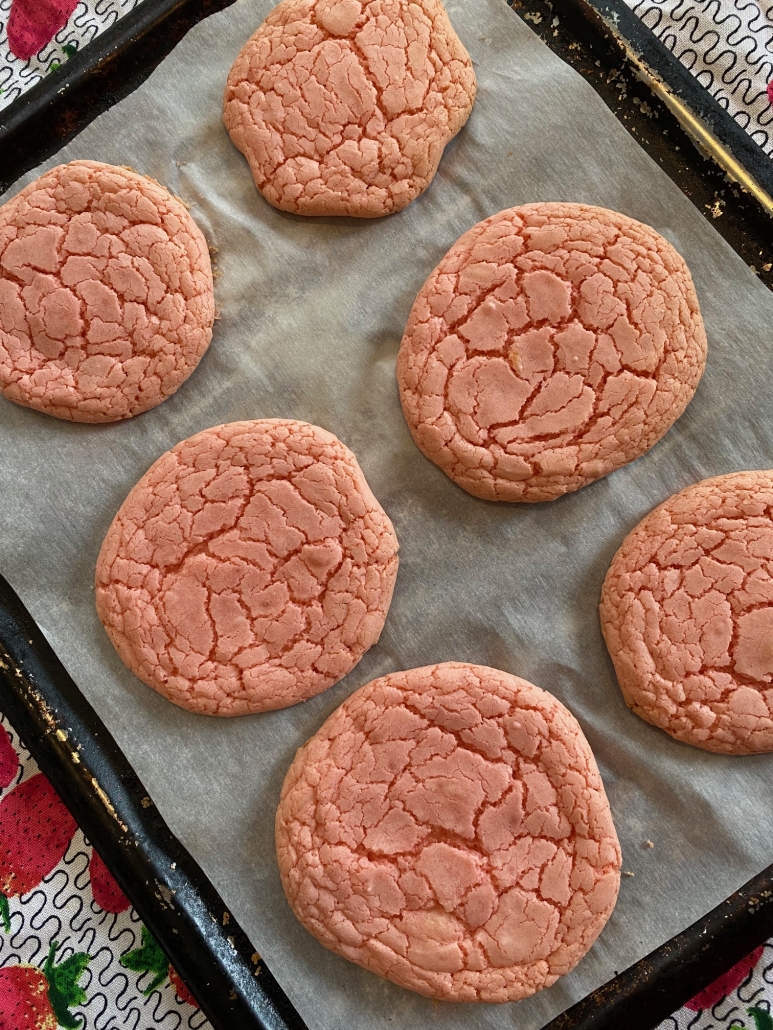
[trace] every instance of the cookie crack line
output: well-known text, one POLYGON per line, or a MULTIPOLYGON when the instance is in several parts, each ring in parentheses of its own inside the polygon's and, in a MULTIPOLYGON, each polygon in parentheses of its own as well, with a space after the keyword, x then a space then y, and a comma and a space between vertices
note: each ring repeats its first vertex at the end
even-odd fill
POLYGON ((352 694, 298 753, 285 778, 276 820, 277 855, 284 889, 297 918, 325 947, 409 989, 443 1000, 512 1001, 534 993, 574 966, 595 940, 613 907, 620 881, 620 853, 599 774, 579 725, 555 698, 522 680, 496 670, 457 662, 383 676, 352 694), (503 762, 458 745, 465 726, 497 744, 503 762))
MULTIPOLYGON (((589 415, 578 432, 577 441, 580 445, 593 431, 598 422, 608 416, 599 410, 607 383, 614 374, 606 370, 595 385, 593 406, 589 415)), ((521 425, 521 414, 527 409, 543 388, 543 382, 538 381, 521 405, 518 417, 488 426, 485 431, 481 430, 490 446, 492 442, 492 433, 502 429, 521 425)), ((555 442, 566 433, 558 432, 541 434, 530 432, 528 439, 531 445, 555 442)), ((665 359, 660 359, 654 372, 650 373, 635 372, 637 378, 658 380, 665 359)), ((506 342, 495 353, 504 356, 512 347, 516 337, 510 329, 506 342)), ((492 356, 490 350, 477 350, 469 345, 466 349, 467 358, 492 356)), ((444 405, 446 412, 450 407, 449 391, 451 380, 449 376, 444 387, 444 405)), ((458 357, 449 368, 450 374, 466 359, 458 357)), ((493 287, 485 297, 493 295, 498 287, 493 287)), ((473 420, 480 402, 476 399, 473 420)), ((518 455, 528 462, 527 456, 515 451, 518 455)), ((533 471, 533 464, 529 463, 529 468, 533 471)), ((460 318, 459 323, 463 324, 464 318, 460 318)), ((558 408, 556 414, 564 409, 558 408)), ((571 399, 564 407, 570 405, 571 399)), ((576 318, 573 312, 572 321, 576 318)), ((481 306, 482 300, 477 306, 481 306)))
MULTIPOLYGON (((158 596, 162 601, 168 583, 174 584, 177 575, 190 560, 200 554, 212 555, 210 545, 223 539, 224 533, 221 531, 198 543, 176 564, 165 568, 163 581, 158 596)), ((291 595, 282 609, 276 613, 276 618, 281 620, 290 606, 304 608, 304 623, 297 635, 272 653, 272 661, 281 663, 281 659, 292 652, 298 641, 310 630, 308 606, 302 600, 291 595)), ((295 550, 283 556, 273 553, 267 544, 267 549, 275 559, 272 575, 287 567, 293 558, 300 555, 310 544, 306 537, 295 550)), ((339 563, 325 572, 325 580, 319 584, 320 588, 314 603, 324 606, 325 597, 330 587, 330 582, 340 570, 346 560, 343 555, 339 563)), ((237 659, 254 646, 254 640, 238 648, 232 655, 227 664, 243 684, 243 670, 239 667, 237 659)), ((211 662, 218 649, 218 636, 216 620, 209 615, 213 639, 213 644, 205 658, 211 662)), ((228 588, 218 591, 207 585, 207 607, 213 595, 219 596, 230 592, 228 588)), ((240 554, 235 564, 250 564, 261 571, 266 571, 240 554)), ((361 575, 365 575, 368 565, 352 562, 353 568, 361 575)), ((353 654, 352 649, 342 643, 341 650, 353 654)), ((249 503, 249 499, 245 499, 240 517, 249 503)), ((243 607, 242 601, 237 598, 236 603, 243 607)), ((316 669, 321 675, 325 672, 321 669, 316 669)), ((179 675, 181 669, 175 668, 179 675)))
POLYGON ((624 698, 637 714, 679 740, 710 751, 739 755, 773 751, 773 517, 773 471, 750 471, 704 480, 674 495, 648 515, 626 538, 612 561, 603 586, 600 608, 602 628, 624 698))
POLYGON ((87 422, 105 422, 126 419, 155 406, 176 391, 196 367, 210 343, 214 318, 213 278, 207 242, 182 203, 154 181, 125 168, 77 160, 50 170, 0 207, 0 391, 11 401, 64 419, 87 422))
MULTIPOLYGON (((335 847, 350 851, 353 860, 364 857, 376 867, 389 871, 393 865, 386 856, 378 852, 369 850, 361 845, 353 849, 346 842, 338 842, 335 847)), ((417 860, 427 847, 437 843, 443 844, 448 843, 458 848, 458 843, 451 835, 445 836, 439 831, 433 830, 413 852, 402 852, 399 857, 404 860, 417 860)), ((539 885, 529 888, 523 888, 524 892, 536 898, 550 908, 560 912, 560 906, 555 898, 544 896, 539 885)), ((463 908, 470 897, 482 884, 472 883, 461 888, 457 908, 463 908)), ((490 862, 485 861, 489 856, 475 854, 475 858, 488 876, 497 874, 490 862)), ((432 891, 430 881, 425 879, 428 894, 432 891)), ((443 906, 438 904, 433 907, 437 910, 443 910, 443 906)), ((564 853, 569 860, 574 857, 570 854, 564 853)), ((614 866, 610 865, 608 871, 614 871, 614 866)), ((493 911, 496 915, 498 904, 493 911)), ((581 887, 577 893, 583 893, 581 887)))
MULTIPOLYGON (((365 57, 353 38, 343 37, 344 41, 350 43, 359 60, 359 66, 369 83, 373 86, 376 104, 386 123, 390 120, 382 105, 382 91, 378 86, 368 68, 365 57)), ((276 176, 287 163, 293 161, 296 156, 287 154, 273 169, 272 176, 262 176, 259 181, 255 180, 259 189, 276 176)), ((339 147, 344 141, 340 131, 336 131, 331 137, 318 128, 319 135, 330 141, 330 150, 336 142, 339 147)), ((323 41, 334 40, 338 41, 340 38, 327 33, 315 22, 316 26, 324 33, 323 41)), ((365 184, 365 180, 356 175, 356 171, 352 170, 353 176, 365 184)), ((284 136, 293 136, 291 132, 285 130, 284 136)), ((390 171, 384 171, 380 166, 380 170, 384 174, 390 175, 390 171)), ((379 160, 383 160, 383 155, 379 155, 379 160)))
MULTIPOLYGON (((219 532, 193 546, 178 563, 164 568, 164 579, 158 591, 158 598, 163 602, 164 594, 170 581, 173 585, 177 575, 190 560, 200 554, 211 555, 210 545, 223 538, 223 533, 219 532)), ((298 641, 310 630, 308 606, 298 599, 290 596, 283 608, 276 613, 275 617, 280 620, 290 606, 304 608, 304 623, 295 637, 282 647, 273 651, 272 662, 281 664, 281 659, 291 653, 298 641)), ((326 571, 324 581, 320 583, 320 589, 315 601, 324 606, 325 597, 330 587, 330 581, 341 568, 346 559, 342 557, 340 563, 326 571)), ((243 683, 243 672, 238 664, 238 658, 255 645, 253 641, 239 648, 231 655, 228 664, 239 681, 243 683)), ((274 576, 309 545, 305 539, 303 544, 283 558, 275 554, 276 562, 272 572, 274 576)), ((211 662, 218 649, 218 635, 215 620, 209 615, 213 641, 209 653, 204 657, 211 662)), ((212 597, 227 593, 225 589, 221 592, 213 589, 209 583, 206 592, 208 608, 212 597)), ((367 565, 354 562, 353 567, 358 574, 366 575, 367 565)), ((169 655, 170 664, 176 673, 181 675, 181 670, 169 655)), ((352 648, 341 643, 340 650, 353 656, 352 648)), ((249 560, 239 555, 236 564, 250 564, 249 560)), ((241 515, 248 504, 245 500, 241 515)), ((236 602, 241 608, 242 602, 236 598, 236 602)), ((323 669, 316 669, 321 674, 325 673, 323 669)), ((352 657, 353 664, 359 659, 352 657)), ((383 568, 383 563, 378 563, 379 568, 383 568)), ((311 668, 317 668, 313 662, 311 668)))
POLYGON ((452 247, 423 286, 412 309, 398 355, 397 375, 403 409, 411 433, 421 451, 469 493, 491 500, 548 501, 583 486, 635 459, 656 443, 681 414, 694 392, 705 365, 706 339, 695 291, 686 265, 672 246, 652 229, 615 212, 578 204, 530 204, 504 211, 474 226, 452 247))
POLYGON ((337 0, 282 0, 243 48, 229 74, 224 101, 224 122, 234 144, 247 158, 257 189, 275 207, 298 214, 378 217, 401 210, 430 185, 445 146, 469 118, 476 89, 472 63, 439 0, 337 0))
POLYGON ((398 567, 398 546, 392 525, 370 490, 354 455, 329 432, 292 420, 268 419, 217 426, 195 435, 160 457, 127 497, 107 533, 96 566, 96 610, 114 646, 131 671, 174 703, 198 713, 230 716, 283 707, 319 693, 347 674, 379 637, 391 599, 398 567))

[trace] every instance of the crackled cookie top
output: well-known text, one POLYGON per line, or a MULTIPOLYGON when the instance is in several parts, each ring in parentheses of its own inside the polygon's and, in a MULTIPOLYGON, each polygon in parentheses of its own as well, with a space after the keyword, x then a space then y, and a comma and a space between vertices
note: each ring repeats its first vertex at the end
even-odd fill
POLYGON ((206 240, 182 204, 157 183, 125 168, 78 160, 45 173, 0 208, 0 391, 12 401, 58 417, 83 422, 108 422, 128 418, 153 407, 175 392, 196 367, 211 340, 214 311, 212 272, 206 240))
POLYGON ((216 426, 187 439, 162 456, 131 491, 107 533, 96 566, 96 600, 99 617, 123 661, 140 679, 183 708, 210 715, 231 716, 288 706, 319 693, 346 675, 379 637, 391 599, 398 566, 397 542, 391 523, 369 489, 355 457, 333 434, 302 422, 267 419, 216 426))
POLYGON ((296 756, 285 779, 276 820, 277 853, 283 885, 292 908, 305 927, 329 949, 416 992, 444 1000, 501 1002, 517 1000, 548 986, 577 963, 597 937, 614 907, 619 887, 620 852, 605 792, 587 741, 572 714, 551 695, 518 678, 487 667, 448 663, 384 676, 357 691, 341 705, 296 756))
POLYGON ((224 121, 234 143, 247 157, 256 185, 267 200, 280 209, 303 215, 381 216, 404 208, 427 187, 437 169, 444 147, 466 122, 475 98, 475 78, 470 59, 439 0, 282 0, 243 48, 229 74, 224 101, 224 121))
POLYGON ((651 228, 612 211, 578 204, 540 203, 503 211, 476 225, 456 242, 426 282, 412 309, 398 358, 398 378, 405 417, 417 446, 468 492, 490 500, 540 501, 553 499, 605 475, 646 452, 683 412, 695 390, 705 365, 706 337, 689 269, 674 248, 651 228))
POLYGON ((714 752, 741 754, 773 751, 773 471, 753 471, 707 479, 676 494, 649 514, 625 539, 606 576, 601 601, 602 628, 626 703, 642 718, 683 741, 714 752))

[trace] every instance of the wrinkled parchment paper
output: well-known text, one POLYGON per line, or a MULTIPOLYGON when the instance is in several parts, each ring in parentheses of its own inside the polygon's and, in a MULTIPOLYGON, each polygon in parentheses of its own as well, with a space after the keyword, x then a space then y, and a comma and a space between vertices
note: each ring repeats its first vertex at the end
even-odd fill
POLYGON ((501 0, 451 0, 450 16, 475 61, 480 93, 469 123, 446 152, 433 186, 404 212, 379 221, 305 220, 275 211, 255 192, 245 160, 231 145, 220 120, 221 95, 231 60, 271 7, 271 0, 243 0, 195 28, 142 87, 95 122, 45 166, 80 157, 127 164, 156 178, 192 204, 192 213, 220 254, 216 294, 222 312, 210 350, 193 376, 171 400, 127 423, 103 426, 69 424, 0 400, 0 569, 21 596, 75 679, 116 737, 172 828, 205 870, 312 1030, 536 1028, 702 915, 771 861, 772 757, 722 758, 677 743, 629 713, 621 699, 600 633, 596 608, 603 576, 621 539, 657 502, 705 476, 773 465, 773 296, 631 138, 582 79, 554 56, 501 0), (617 908, 597 944, 579 967, 549 990, 515 1006, 438 1004, 401 989, 322 949, 296 921, 284 899, 274 857, 273 820, 281 783, 295 750, 356 687, 389 671, 452 659, 489 664, 519 675, 555 693, 578 716, 598 759, 621 839, 626 871, 617 908), (708 326, 708 371, 685 415, 651 452, 628 467, 552 504, 515 506, 482 502, 461 491, 415 449, 402 418, 394 376, 396 353, 411 304, 429 272, 462 231, 501 208, 537 200, 573 200, 609 206, 656 226, 682 252, 693 272, 708 326), (341 684, 293 709, 234 720, 212 719, 180 711, 132 677, 115 654, 95 615, 92 586, 95 560, 108 525, 131 487, 159 455, 183 438, 216 423, 267 416, 302 418, 331 430, 353 449, 398 532, 402 558, 395 596, 381 641, 341 684))

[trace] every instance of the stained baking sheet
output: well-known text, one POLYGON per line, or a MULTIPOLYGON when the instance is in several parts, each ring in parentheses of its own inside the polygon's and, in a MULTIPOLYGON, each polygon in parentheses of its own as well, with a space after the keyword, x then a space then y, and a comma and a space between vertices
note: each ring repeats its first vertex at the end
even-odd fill
POLYGON ((729 247, 637 145, 588 86, 544 46, 501 0, 453 0, 451 17, 475 61, 480 93, 469 123, 447 151, 433 186, 403 213, 382 221, 304 220, 273 210, 255 192, 244 158, 230 144, 219 117, 223 84, 233 56, 271 7, 267 0, 242 0, 196 27, 141 88, 91 125, 44 168, 66 159, 92 158, 134 166, 181 194, 218 252, 217 298, 221 311, 212 346, 194 375, 170 401, 128 423, 95 427, 65 423, 0 401, 0 569, 21 596, 145 783, 170 826, 203 867, 312 1030, 384 1030, 395 1026, 532 1030, 683 928, 769 863, 772 755, 738 759, 708 755, 679 744, 630 715, 619 695, 597 624, 597 598, 605 570, 622 537, 646 512, 672 492, 707 475, 773 464, 770 332, 773 298, 729 247), (552 989, 514 1006, 452 1006, 414 996, 322 949, 295 921, 281 891, 273 850, 273 817, 283 777, 294 752, 353 689, 387 671, 450 659, 476 661, 514 672, 555 693, 579 717, 600 763, 622 844, 626 871, 618 907, 589 957, 552 989), (403 324, 419 287, 451 243, 476 221, 507 206, 535 200, 573 200, 610 206, 654 225, 684 254, 693 272, 707 323, 710 348, 707 372, 685 416, 649 454, 622 471, 552 505, 514 506, 483 503, 458 489, 414 448, 403 420, 393 375, 403 324), (342 684, 294 709, 230 721, 193 716, 172 706, 127 673, 102 631, 93 609, 93 568, 103 535, 130 487, 162 452, 195 431, 224 421, 268 416, 296 417, 325 426, 351 447, 398 531, 402 560, 395 596, 381 641, 342 684))

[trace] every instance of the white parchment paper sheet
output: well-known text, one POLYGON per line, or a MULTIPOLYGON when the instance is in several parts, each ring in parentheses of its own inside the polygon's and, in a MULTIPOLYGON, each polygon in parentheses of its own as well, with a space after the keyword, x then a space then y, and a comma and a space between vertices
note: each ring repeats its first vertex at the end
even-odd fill
POLYGON ((603 575, 623 536, 661 499, 705 476, 772 465, 773 296, 637 145, 589 87, 546 48, 501 0, 451 0, 451 17, 475 61, 480 93, 469 123, 449 149, 429 190, 403 213, 380 221, 305 220, 277 212, 262 200, 220 122, 221 96, 229 64, 271 7, 270 0, 243 0, 195 28, 141 88, 96 121, 49 163, 87 157, 132 166, 179 192, 219 253, 218 301, 222 309, 211 348, 193 376, 171 400, 128 423, 102 426, 68 424, 0 400, 0 565, 132 762, 172 828, 203 867, 313 1030, 535 1028, 705 913, 770 861, 773 755, 738 759, 711 755, 677 743, 629 713, 621 699, 600 633, 596 608, 603 575), (515 1006, 439 1004, 409 993, 325 951, 297 923, 284 899, 274 859, 273 819, 282 780, 294 752, 351 691, 379 674, 450 659, 487 663, 522 676, 555 693, 579 718, 600 763, 629 871, 615 913, 589 956, 554 988, 515 1006), (609 206, 654 225, 685 255, 696 280, 711 342, 707 372, 685 416, 650 453, 622 471, 549 505, 519 506, 481 502, 457 488, 413 446, 402 417, 394 376, 395 357, 410 307, 425 278, 457 237, 477 221, 508 206, 536 200, 573 200, 609 206), (229 721, 189 715, 146 688, 123 667, 95 617, 92 585, 95 560, 107 527, 128 491, 158 456, 181 439, 216 423, 267 416, 296 417, 327 427, 352 448, 399 533, 402 561, 394 600, 381 641, 345 681, 319 697, 289 710, 229 721))

